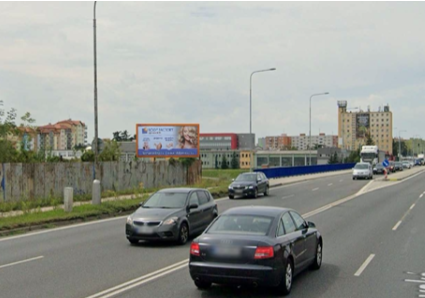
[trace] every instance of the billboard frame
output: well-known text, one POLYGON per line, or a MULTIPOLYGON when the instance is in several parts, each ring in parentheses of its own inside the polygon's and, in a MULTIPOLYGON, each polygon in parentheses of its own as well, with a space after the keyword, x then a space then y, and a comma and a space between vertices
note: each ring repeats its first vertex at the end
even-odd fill
POLYGON ((163 123, 159 124, 153 123, 141 123, 137 124, 136 125, 136 146, 135 144, 136 156, 138 158, 199 158, 200 156, 200 124, 188 123, 163 123), (148 155, 150 156, 139 155, 139 149, 138 151, 139 141, 139 127, 141 127, 142 126, 151 126, 155 127, 168 126, 175 126, 179 127, 188 126, 196 127, 197 131, 197 147, 198 155, 148 155))

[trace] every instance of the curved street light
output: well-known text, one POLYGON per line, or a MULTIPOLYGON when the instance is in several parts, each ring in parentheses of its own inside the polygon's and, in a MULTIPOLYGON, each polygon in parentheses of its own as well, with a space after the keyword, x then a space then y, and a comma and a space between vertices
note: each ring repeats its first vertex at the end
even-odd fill
MULTIPOLYGON (((258 70, 251 73, 250 78, 250 118, 249 131, 251 137, 252 131, 252 76, 256 73, 276 70, 276 68, 270 68, 268 69, 258 70)), ((255 140, 254 138, 254 142, 251 149, 252 149, 250 160, 250 168, 252 171, 253 167, 252 161, 253 153, 253 152, 255 148, 255 140)))

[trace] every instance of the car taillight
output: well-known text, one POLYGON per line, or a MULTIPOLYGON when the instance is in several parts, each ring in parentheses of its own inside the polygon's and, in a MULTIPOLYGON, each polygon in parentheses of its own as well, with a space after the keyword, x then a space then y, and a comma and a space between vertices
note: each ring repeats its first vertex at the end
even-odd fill
POLYGON ((200 250, 199 245, 200 244, 192 242, 194 243, 191 243, 190 252, 190 254, 196 256, 200 256, 200 250))
POLYGON ((262 259, 273 258, 274 256, 274 248, 271 246, 267 247, 257 247, 257 250, 256 248, 254 259, 262 259))

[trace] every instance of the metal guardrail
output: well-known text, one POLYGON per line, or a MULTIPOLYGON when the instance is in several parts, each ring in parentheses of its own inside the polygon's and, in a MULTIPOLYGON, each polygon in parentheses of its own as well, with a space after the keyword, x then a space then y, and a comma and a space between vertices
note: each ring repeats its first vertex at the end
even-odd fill
POLYGON ((261 168, 254 169, 255 172, 263 172, 269 179, 274 178, 280 178, 292 176, 311 174, 318 173, 326 172, 343 170, 352 169, 355 165, 355 163, 347 163, 343 164, 339 164, 319 165, 308 166, 288 167, 261 168))

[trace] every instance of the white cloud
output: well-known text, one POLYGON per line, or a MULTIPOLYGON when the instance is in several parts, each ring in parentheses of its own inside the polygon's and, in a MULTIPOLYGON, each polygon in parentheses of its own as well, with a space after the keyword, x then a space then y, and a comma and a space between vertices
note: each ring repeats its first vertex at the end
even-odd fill
MULTIPOLYGON (((421 2, 408 3, 334 2, 327 3, 257 2, 97 2, 99 121, 99 134, 103 137, 111 137, 113 131, 126 129, 132 131, 137 123, 198 122, 204 132, 249 132, 249 76, 254 70, 276 67, 277 71, 255 74, 253 78, 253 130, 257 136, 308 133, 309 123, 308 111, 310 94, 327 91, 331 95, 314 98, 312 104, 312 132, 337 133, 337 100, 347 100, 349 106, 375 109, 388 103, 394 115, 394 126, 406 129, 411 135, 422 134, 424 106, 422 102, 425 77, 425 39, 422 33, 425 23, 422 13, 425 4, 421 2)), ((0 82, 1 98, 7 107, 16 107, 20 114, 30 110, 39 125, 68 118, 79 119, 89 124, 89 138, 94 136, 93 97, 93 2, 0 2, 0 82)))

